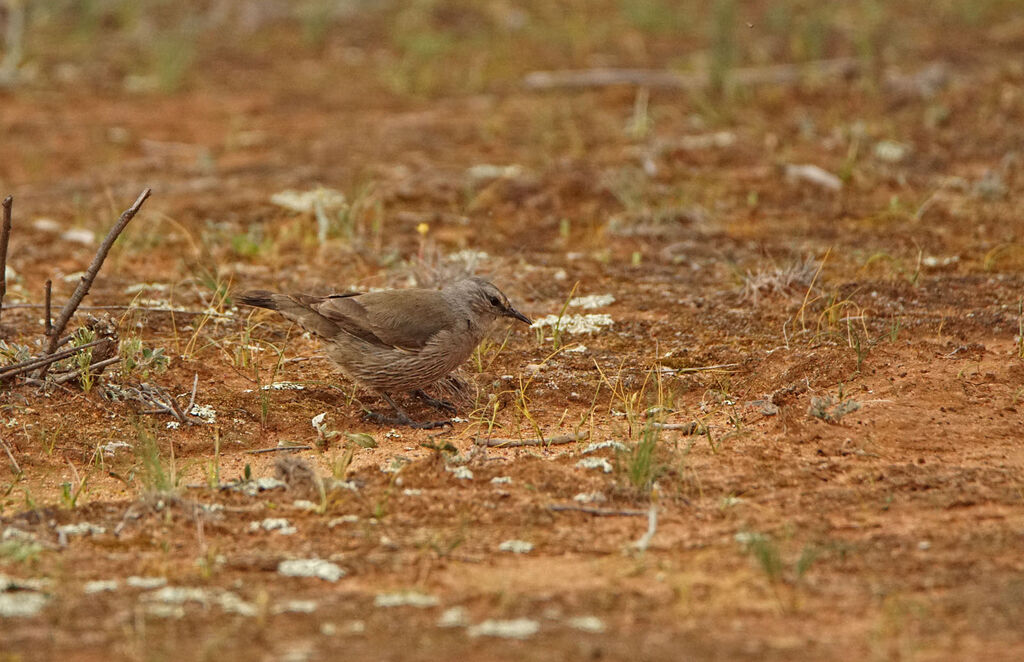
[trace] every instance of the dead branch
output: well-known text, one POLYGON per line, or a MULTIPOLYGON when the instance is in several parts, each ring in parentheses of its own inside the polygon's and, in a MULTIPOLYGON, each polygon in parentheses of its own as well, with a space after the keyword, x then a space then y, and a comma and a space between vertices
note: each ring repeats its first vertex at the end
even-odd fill
MULTIPOLYGON (((152 307, 133 305, 98 305, 94 306, 79 306, 77 310, 82 311, 135 311, 198 316, 203 315, 220 318, 231 319, 238 319, 235 315, 204 310, 200 311, 161 307, 152 307)), ((7 306, 8 309, 28 309, 45 308, 45 304, 18 303, 7 306)))
POLYGON ((648 510, 627 510, 605 509, 583 506, 565 505, 553 504, 548 506, 548 510, 556 512, 580 512, 597 516, 648 516, 648 510))
POLYGON ((6 265, 8 246, 11 230, 11 217, 13 198, 9 195, 4 198, 2 205, 2 225, 0 225, 0 316, 2 316, 3 302, 6 292, 6 265))
POLYGON ((312 450, 313 446, 304 445, 300 446, 281 446, 245 451, 249 454, 261 454, 277 452, 297 451, 306 450, 312 450))
POLYGON ((120 357, 115 356, 72 371, 53 378, 53 384, 62 384, 78 377, 87 370, 91 372, 97 372, 108 366, 121 361, 120 357))
MULTIPOLYGON (((140 195, 132 206, 127 209, 111 229, 99 248, 87 270, 80 280, 78 285, 63 309, 52 329, 52 333, 49 337, 46 353, 51 354, 57 349, 60 337, 75 312, 88 292, 113 244, 127 225, 135 216, 151 193, 151 188, 146 188, 140 195)), ((43 366, 36 377, 41 379, 49 366, 43 366)))
POLYGON ((51 299, 52 295, 52 280, 48 279, 45 284, 44 299, 44 304, 45 308, 44 317, 45 322, 44 335, 48 337, 52 335, 53 331, 52 320, 51 299))
POLYGON ((110 338, 102 338, 95 341, 79 346, 60 351, 46 356, 33 358, 13 365, 0 367, 0 380, 5 379, 37 369, 44 366, 69 357, 82 350, 90 348, 110 341, 110 338))
POLYGON ((0 445, 2 445, 10 461, 14 472, 16 476, 23 474, 22 470, 20 466, 14 457, 8 445, 4 440, 0 439, 0 445))
POLYGON ((576 433, 558 436, 547 439, 533 439, 519 440, 496 438, 486 438, 474 437, 474 443, 480 446, 495 448, 510 448, 532 446, 544 446, 568 444, 586 439, 588 435, 585 431, 576 433))
MULTIPOLYGON (((692 91, 704 90, 712 86, 712 77, 707 73, 687 74, 663 70, 636 69, 596 68, 580 70, 538 71, 528 74, 523 80, 524 87, 537 90, 563 88, 585 88, 624 85, 692 91)), ((856 73, 860 64, 855 58, 837 58, 817 61, 804 64, 784 64, 759 67, 737 68, 728 73, 727 83, 744 86, 794 84, 806 77, 844 78, 856 73)))

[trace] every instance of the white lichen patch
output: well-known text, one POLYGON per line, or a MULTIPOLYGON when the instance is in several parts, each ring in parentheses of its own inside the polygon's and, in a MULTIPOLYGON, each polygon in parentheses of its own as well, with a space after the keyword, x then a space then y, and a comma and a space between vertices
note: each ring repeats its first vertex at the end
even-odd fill
POLYGON ((106 533, 106 528, 89 522, 82 522, 73 524, 63 525, 56 527, 56 531, 59 536, 89 535, 94 536, 101 535, 106 533))
POLYGON ((576 467, 587 469, 599 469, 605 473, 610 473, 614 470, 612 466, 606 459, 598 457, 589 457, 580 460, 576 463, 576 467))
POLYGON ((572 501, 583 504, 604 502, 607 500, 604 494, 598 491, 582 493, 575 494, 572 501))
POLYGON ((318 207, 325 212, 335 212, 345 208, 347 204, 345 195, 339 191, 322 187, 306 191, 286 190, 271 195, 270 201, 276 205, 297 213, 314 213, 318 207))
POLYGON ((582 452, 584 455, 592 453, 597 451, 611 448, 617 451, 626 451, 627 447, 620 442, 613 440, 607 440, 602 442, 594 442, 588 445, 582 452))
POLYGON ((470 622, 468 612, 465 607, 459 606, 455 606, 444 611, 439 618, 437 622, 437 627, 446 628, 464 627, 468 626, 470 622))
POLYGON ((288 613, 309 614, 315 612, 318 607, 318 602, 311 600, 290 600, 274 606, 271 611, 275 614, 288 613))
POLYGON ((390 593, 379 594, 375 597, 374 606, 381 608, 401 607, 406 606, 420 608, 425 608, 437 606, 441 601, 435 596, 411 591, 390 593))
POLYGON ((491 479, 490 482, 492 484, 510 484, 513 482, 511 476, 499 476, 491 479))
POLYGON ((360 518, 356 515, 345 515, 331 519, 327 524, 328 528, 334 528, 341 525, 357 523, 360 518))
POLYGON ((113 580, 96 580, 87 582, 83 588, 84 593, 88 595, 104 592, 111 592, 116 591, 119 587, 119 581, 115 579, 113 580))
POLYGON ((595 633, 603 633, 606 629, 604 622, 599 618, 595 616, 579 616, 567 619, 567 624, 573 628, 584 632, 595 633))
POLYGON ((594 309, 606 306, 614 303, 615 299, 614 295, 610 294, 595 294, 570 299, 569 304, 570 307, 580 307, 586 309, 594 309))
MULTIPOLYGON (((259 387, 261 391, 301 390, 305 390, 305 385, 297 383, 284 381, 285 382, 276 382, 259 387)), ((249 393, 253 392, 253 389, 246 389, 242 392, 249 393)))
POLYGON ((560 316, 556 315, 549 315, 536 320, 530 327, 537 329, 547 327, 557 328, 559 331, 570 334, 590 334, 599 331, 604 327, 611 326, 614 322, 610 315, 601 313, 602 314, 589 314, 581 315, 577 314, 560 316))
POLYGON ((151 590, 165 586, 167 582, 166 578, 161 577, 128 576, 125 581, 127 586, 144 590, 151 590))
POLYGON ((267 518, 261 521, 251 521, 247 529, 251 532, 256 532, 261 530, 268 531, 275 531, 282 535, 291 535, 296 533, 296 528, 290 524, 288 520, 284 518, 267 518))
POLYGON ((537 633, 540 628, 539 622, 531 619, 523 618, 510 620, 486 620, 467 629, 467 634, 471 637, 487 636, 512 639, 526 639, 537 633))
POLYGON ((332 562, 319 559, 294 559, 280 562, 278 566, 278 573, 285 576, 298 577, 311 577, 321 579, 325 581, 334 582, 345 576, 347 572, 332 562))
POLYGON ((198 418, 203 422, 208 424, 212 424, 216 422, 216 411, 212 406, 206 405, 194 404, 191 409, 187 413, 198 418))
POLYGON ((453 474, 454 478, 462 480, 472 480, 474 476, 472 470, 465 466, 457 466, 455 467, 447 466, 446 470, 453 474))
POLYGON ((533 543, 527 541, 512 539, 501 542, 499 546, 499 551, 521 554, 525 554, 531 552, 534 547, 533 543))
POLYGON ((45 594, 26 591, 0 592, 0 618, 31 617, 39 613, 48 602, 48 598, 45 594))

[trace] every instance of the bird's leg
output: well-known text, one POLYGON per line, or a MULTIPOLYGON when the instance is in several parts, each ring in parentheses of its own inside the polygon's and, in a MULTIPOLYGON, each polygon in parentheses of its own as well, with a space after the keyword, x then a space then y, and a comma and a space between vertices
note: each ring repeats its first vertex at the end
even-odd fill
POLYGON ((454 416, 457 412, 456 407, 450 402, 440 399, 434 398, 421 389, 417 389, 409 392, 426 404, 443 413, 448 413, 454 416))
POLYGON ((396 414, 393 418, 377 412, 367 411, 366 416, 368 419, 378 423, 389 425, 402 425, 420 429, 436 429, 447 425, 451 425, 451 421, 437 421, 419 422, 411 419, 405 411, 386 393, 380 392, 385 401, 392 406, 396 414))

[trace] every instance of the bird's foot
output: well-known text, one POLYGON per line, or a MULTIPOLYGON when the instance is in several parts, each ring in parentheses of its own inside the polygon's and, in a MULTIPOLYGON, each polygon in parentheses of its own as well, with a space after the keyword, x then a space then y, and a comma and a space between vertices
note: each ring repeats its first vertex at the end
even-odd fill
POLYGON ((434 398, 429 395, 422 389, 415 389, 410 393, 426 404, 441 412, 453 415, 457 413, 456 407, 450 402, 440 399, 434 398))
POLYGON ((451 420, 431 421, 415 421, 403 412, 396 415, 388 415, 372 411, 366 411, 363 416, 368 420, 382 425, 405 426, 417 429, 436 429, 452 425, 451 420))

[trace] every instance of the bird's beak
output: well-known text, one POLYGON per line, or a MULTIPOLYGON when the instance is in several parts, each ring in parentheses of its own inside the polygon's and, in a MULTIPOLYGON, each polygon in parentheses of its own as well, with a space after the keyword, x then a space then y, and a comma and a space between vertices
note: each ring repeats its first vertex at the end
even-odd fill
POLYGON ((532 320, 520 312, 510 306, 505 312, 505 316, 510 317, 523 322, 528 325, 532 325, 532 320))

